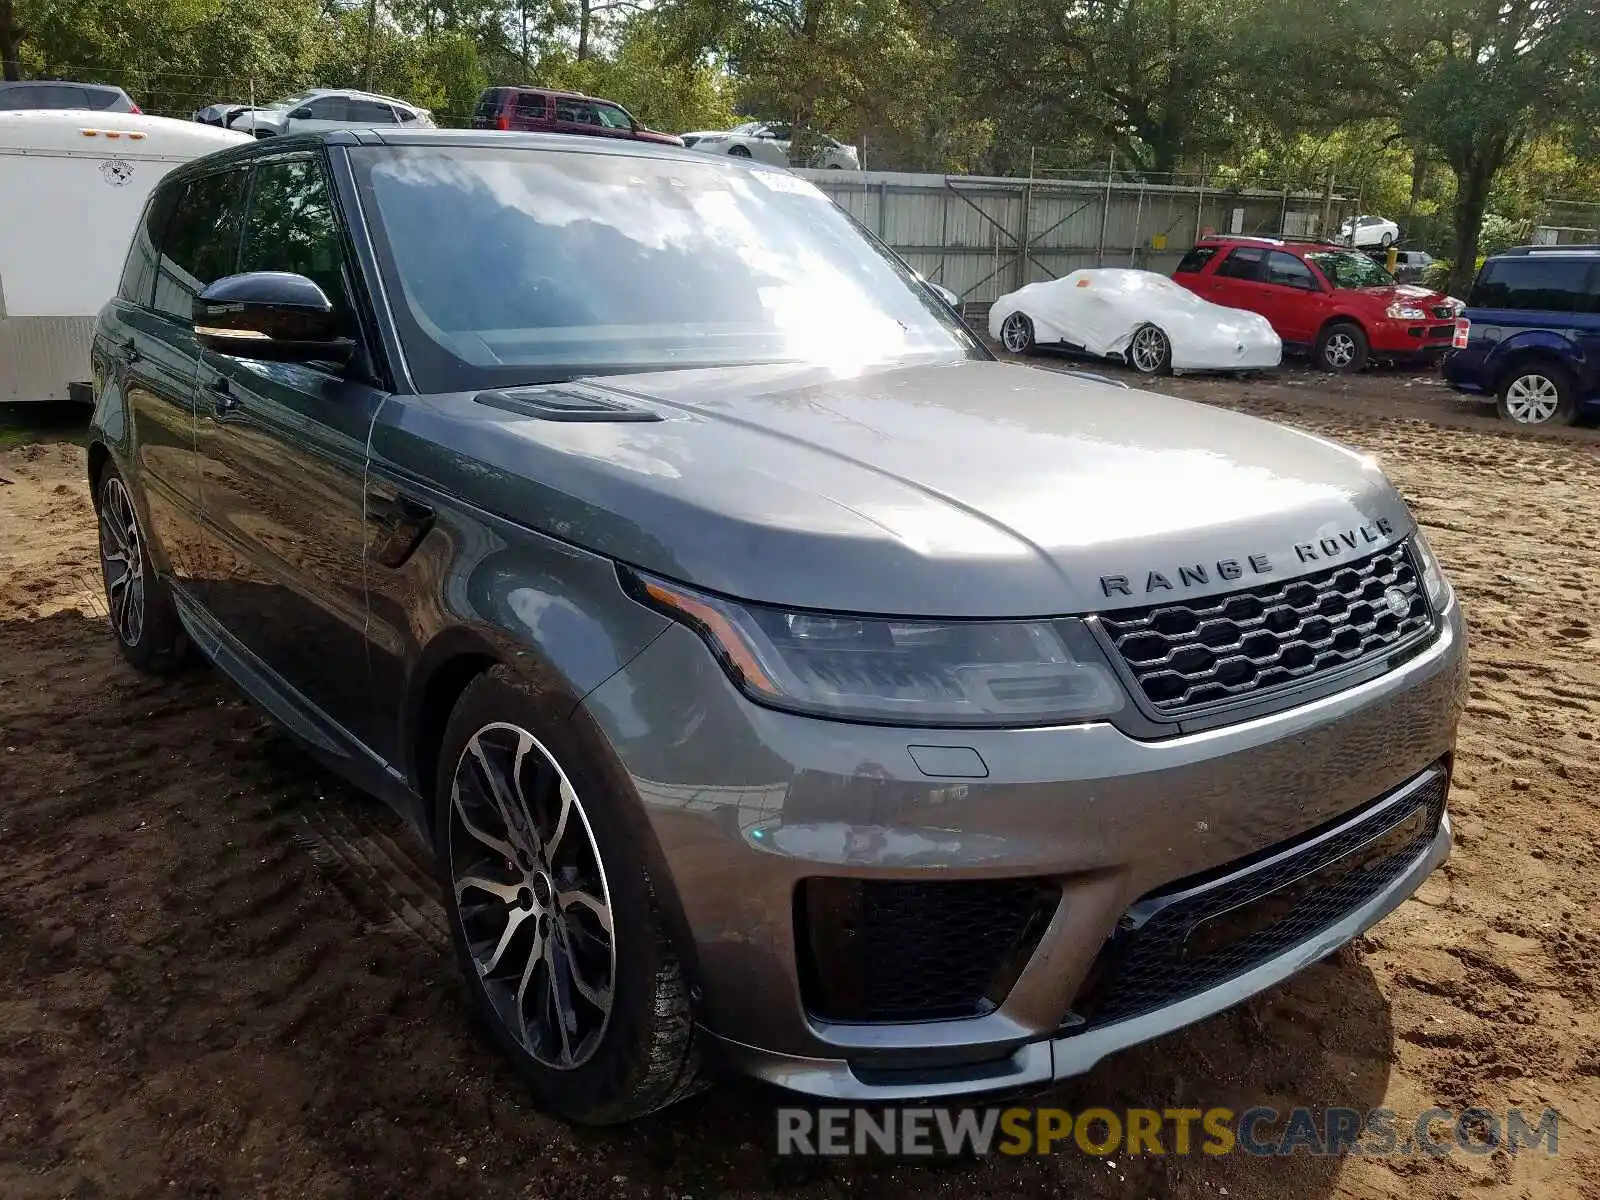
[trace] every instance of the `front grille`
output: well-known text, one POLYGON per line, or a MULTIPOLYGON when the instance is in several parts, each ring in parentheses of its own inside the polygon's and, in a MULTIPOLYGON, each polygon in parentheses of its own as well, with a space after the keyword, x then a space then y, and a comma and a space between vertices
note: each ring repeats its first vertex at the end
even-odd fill
POLYGON ((802 993, 808 1012, 821 1019, 844 1022, 900 1022, 972 1017, 993 1010, 1004 998, 1034 949, 1060 901, 1060 886, 1035 879, 934 882, 815 878, 802 881, 796 896, 796 923, 802 993))
POLYGON ((1406 548, 1397 544, 1358 562, 1214 597, 1178 601, 1102 615, 1099 621, 1146 701, 1162 715, 1180 715, 1211 705, 1271 692, 1391 653, 1425 637, 1433 626, 1432 616, 1406 548))
POLYGON ((1099 958, 1073 1006, 1075 1031, 1124 1020, 1168 1006, 1237 976, 1312 937, 1387 888, 1416 861, 1436 835, 1445 807, 1448 779, 1443 768, 1434 767, 1423 777, 1370 806, 1354 820, 1269 853, 1216 878, 1182 882, 1142 900, 1130 908, 1099 958))

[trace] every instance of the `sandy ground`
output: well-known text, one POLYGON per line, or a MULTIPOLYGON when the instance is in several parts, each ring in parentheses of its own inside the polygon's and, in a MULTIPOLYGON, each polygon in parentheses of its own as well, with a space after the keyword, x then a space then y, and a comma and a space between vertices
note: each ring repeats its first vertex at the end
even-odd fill
POLYGON ((1594 743, 1600 688, 1591 600, 1600 593, 1600 553, 1590 532, 1600 496, 1594 431, 1518 437, 1425 378, 1389 373, 1342 385, 1292 371, 1262 382, 1167 380, 1160 387, 1297 424, 1376 453, 1407 495, 1452 574, 1473 626, 1474 681, 1452 801, 1459 847, 1416 897, 1355 946, 1250 1004, 1111 1060, 1053 1095, 1063 1105, 1387 1106, 1411 1117, 1431 1105, 1560 1110, 1560 1154, 1328 1159, 1182 1158, 793 1161, 774 1157, 774 1093, 729 1083, 643 1124, 604 1132, 574 1131, 535 1112, 470 1019, 445 953, 426 864, 397 821, 316 769, 212 671, 165 683, 141 678, 121 662, 106 628, 81 451, 55 431, 0 452, 0 667, 0 1197, 603 1197, 1082 1196, 1499 1198, 1600 1196, 1600 875, 1594 743))

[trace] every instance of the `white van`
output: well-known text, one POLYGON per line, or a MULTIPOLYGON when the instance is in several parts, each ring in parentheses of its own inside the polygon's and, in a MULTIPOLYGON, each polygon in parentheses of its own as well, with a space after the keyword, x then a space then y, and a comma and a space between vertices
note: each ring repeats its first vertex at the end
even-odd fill
POLYGON ((190 122, 142 115, 81 110, 0 111, 0 402, 90 399, 89 350, 97 313, 116 291, 137 219, 156 182, 176 166, 225 147, 251 141, 248 135, 190 122))

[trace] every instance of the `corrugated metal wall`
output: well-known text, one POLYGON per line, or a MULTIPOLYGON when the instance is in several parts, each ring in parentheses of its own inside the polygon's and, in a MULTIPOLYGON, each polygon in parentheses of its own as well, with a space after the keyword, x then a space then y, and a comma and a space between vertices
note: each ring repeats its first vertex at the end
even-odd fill
POLYGON ((798 170, 836 202, 903 255, 922 275, 955 291, 968 304, 981 306, 1027 283, 1059 277, 1083 266, 1131 266, 1169 273, 1202 231, 1314 236, 1321 228, 1325 203, 1332 227, 1350 211, 1348 198, 1308 193, 1206 191, 1200 188, 1120 182, 1066 181, 891 173, 798 170))

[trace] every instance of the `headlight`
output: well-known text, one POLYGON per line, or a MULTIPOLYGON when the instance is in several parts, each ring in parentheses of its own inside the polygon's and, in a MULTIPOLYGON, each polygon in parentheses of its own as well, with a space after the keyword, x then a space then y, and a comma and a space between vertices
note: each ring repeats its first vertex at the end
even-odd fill
POLYGON ((1397 302, 1389 305, 1386 311, 1387 316, 1394 319, 1409 320, 1426 320, 1429 314, 1424 308, 1415 305, 1397 302))
POLYGON ((1413 536, 1413 542, 1421 568, 1424 588, 1435 612, 1445 612, 1453 597, 1452 589, 1444 575, 1425 535, 1419 526, 1413 536))
POLYGON ((707 643, 731 678, 754 700, 777 708, 837 718, 913 725, 998 726, 1047 725, 1106 717, 1124 707, 1123 693, 1083 623, 1069 618, 1013 621, 938 621, 823 614, 732 602, 645 575, 623 571, 624 584, 635 597, 694 629, 707 643))

